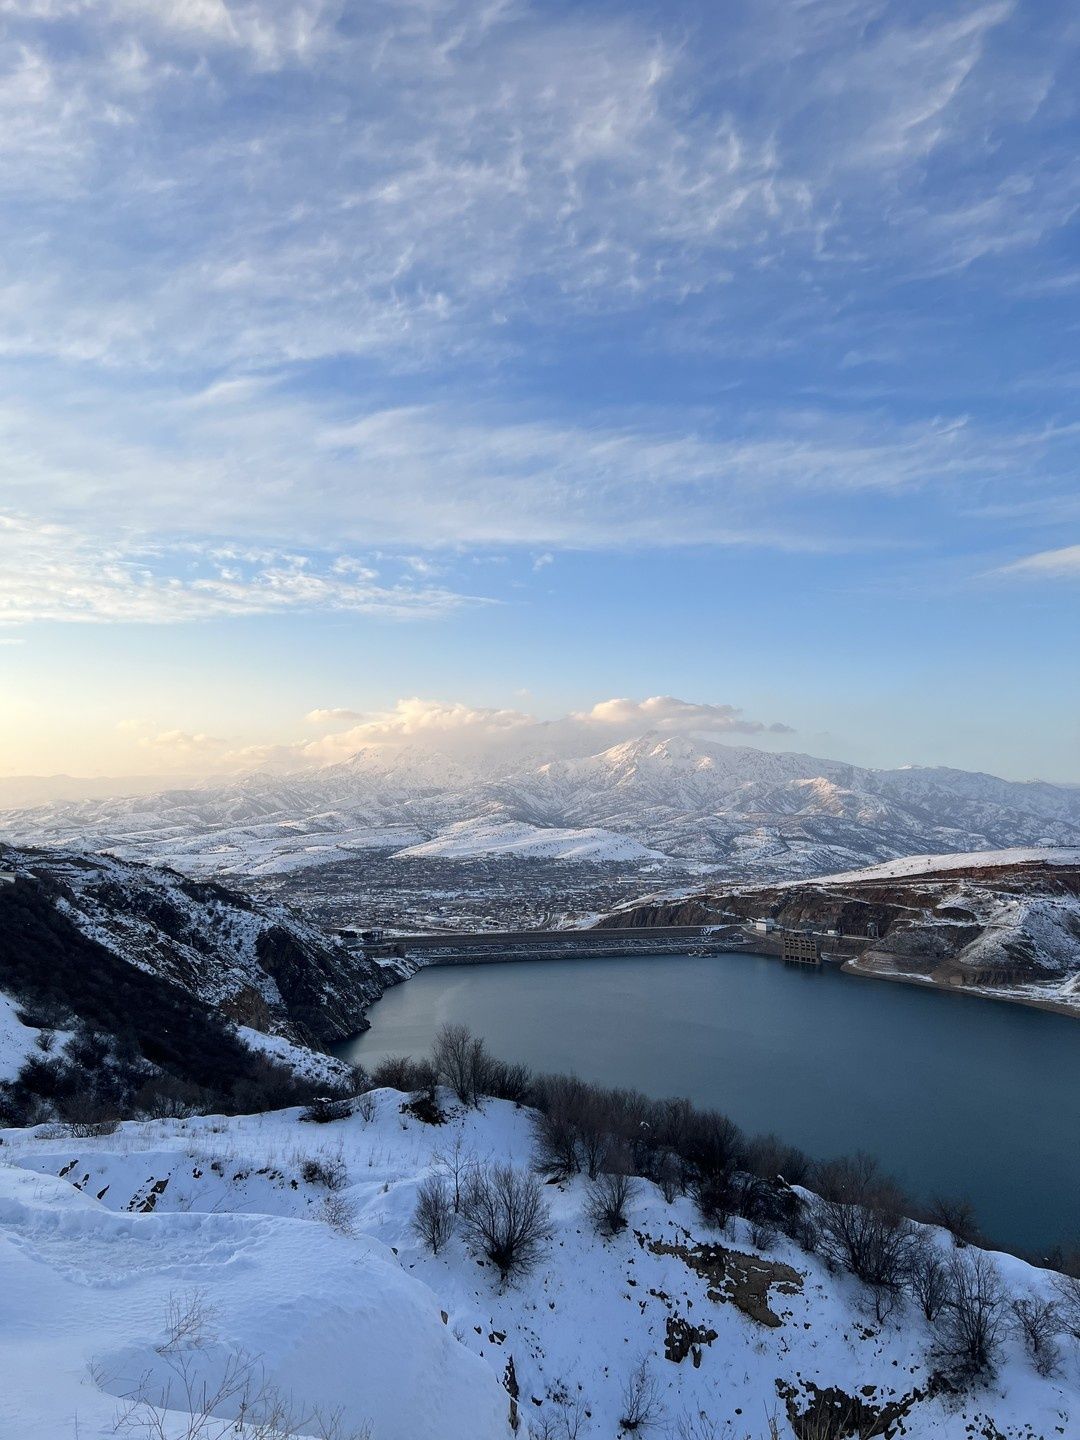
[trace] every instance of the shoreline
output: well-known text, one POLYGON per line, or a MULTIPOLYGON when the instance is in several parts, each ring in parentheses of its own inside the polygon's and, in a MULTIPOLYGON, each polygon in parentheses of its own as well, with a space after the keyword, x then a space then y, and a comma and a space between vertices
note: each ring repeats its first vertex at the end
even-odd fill
POLYGON ((1080 1005, 1074 1006, 1058 1001, 1020 994, 1012 994, 985 989, 981 987, 942 983, 929 976, 924 977, 912 972, 891 972, 860 967, 856 957, 843 962, 839 967, 842 974, 872 980, 881 980, 910 985, 940 993, 1023 1006, 1080 1020, 1080 1005))
MULTIPOLYGON (((866 979, 876 979, 911 985, 941 993, 1017 1005, 1080 1020, 1080 1006, 1048 998, 990 990, 980 987, 946 983, 912 972, 895 972, 861 967, 859 955, 844 958, 838 957, 824 962, 846 975, 866 979)), ((456 956, 443 954, 419 960, 418 969, 474 964, 529 963, 555 959, 626 959, 642 952, 637 948, 588 951, 575 953, 573 945, 568 943, 565 947, 546 946, 533 952, 495 952, 482 955, 463 953, 456 956)), ((714 956, 748 954, 781 961, 776 946, 761 945, 747 935, 746 943, 730 946, 721 941, 705 942, 701 949, 714 956)), ((677 942, 659 939, 655 942, 657 955, 673 956, 692 953, 687 949, 675 948, 677 942)), ((647 936, 649 927, 642 927, 647 936)))

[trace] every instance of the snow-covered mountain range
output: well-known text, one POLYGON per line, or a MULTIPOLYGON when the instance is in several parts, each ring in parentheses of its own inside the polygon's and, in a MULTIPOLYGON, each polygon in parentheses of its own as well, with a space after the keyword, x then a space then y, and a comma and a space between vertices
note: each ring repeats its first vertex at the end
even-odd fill
POLYGON ((174 865, 190 873, 261 876, 340 861, 367 850, 461 859, 507 854, 527 859, 662 860, 720 866, 732 878, 782 878, 836 872, 915 853, 1080 844, 1080 786, 1008 781, 990 775, 945 768, 869 769, 798 753, 780 753, 649 734, 590 755, 541 761, 533 757, 466 763, 419 747, 371 746, 343 762, 289 774, 254 773, 229 783, 99 800, 64 802, 0 813, 0 836, 12 843, 81 846, 174 865))

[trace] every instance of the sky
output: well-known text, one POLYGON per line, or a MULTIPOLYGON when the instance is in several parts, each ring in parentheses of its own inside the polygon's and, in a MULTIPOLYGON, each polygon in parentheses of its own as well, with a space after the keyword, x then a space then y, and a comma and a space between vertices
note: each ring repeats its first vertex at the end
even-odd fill
POLYGON ((553 720, 619 701, 621 721, 879 765, 938 764, 1080 783, 1080 126, 1076 89, 1080 19, 1070 3, 754 0, 526 4, 510 0, 0 0, 0 774, 181 775, 225 772, 284 755, 330 756, 371 734, 427 738, 503 724, 505 715, 553 720))

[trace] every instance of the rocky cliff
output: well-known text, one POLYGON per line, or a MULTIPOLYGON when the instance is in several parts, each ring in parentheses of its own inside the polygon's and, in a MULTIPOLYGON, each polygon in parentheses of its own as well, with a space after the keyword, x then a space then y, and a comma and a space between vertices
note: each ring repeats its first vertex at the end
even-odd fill
POLYGON ((117 974, 117 965, 156 979, 224 1020, 320 1049, 365 1027, 365 1010, 387 984, 388 972, 278 904, 258 903, 215 882, 195 881, 167 869, 69 851, 0 849, 0 860, 17 874, 16 883, 0 885, 0 989, 32 984, 79 1010, 77 993, 86 983, 85 970, 117 974))
POLYGON ((1046 1003, 1080 1013, 1080 853, 1051 852, 1053 858, 922 857, 856 872, 770 886, 736 886, 648 897, 610 914, 599 923, 638 926, 739 924, 769 917, 782 927, 811 929, 823 937, 822 946, 847 960, 848 968, 877 975, 918 979, 1046 1003))

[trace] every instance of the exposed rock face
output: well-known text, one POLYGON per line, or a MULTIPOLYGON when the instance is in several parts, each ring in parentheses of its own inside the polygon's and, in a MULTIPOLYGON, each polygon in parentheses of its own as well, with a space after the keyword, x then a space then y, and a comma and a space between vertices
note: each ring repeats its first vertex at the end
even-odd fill
POLYGON ((257 903, 214 882, 197 882, 163 868, 64 851, 5 851, 2 857, 18 871, 18 883, 0 888, 0 947, 13 943, 16 930, 7 918, 19 910, 18 942, 23 948, 39 946, 42 966, 72 949, 73 940, 51 944, 60 933, 77 934, 93 954, 103 950, 126 965, 165 981, 225 1018, 320 1049, 365 1027, 365 1010, 394 975, 353 952, 282 905, 257 903))
POLYGON ((788 884, 706 890, 688 895, 650 897, 604 918, 600 923, 639 926, 734 924, 768 917, 783 927, 837 932, 832 948, 855 968, 869 973, 919 975, 940 984, 962 985, 999 993, 1013 987, 1021 998, 1039 998, 1080 1011, 1080 863, 1029 860, 985 864, 972 855, 969 863, 927 868, 916 874, 856 873, 788 884))

